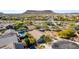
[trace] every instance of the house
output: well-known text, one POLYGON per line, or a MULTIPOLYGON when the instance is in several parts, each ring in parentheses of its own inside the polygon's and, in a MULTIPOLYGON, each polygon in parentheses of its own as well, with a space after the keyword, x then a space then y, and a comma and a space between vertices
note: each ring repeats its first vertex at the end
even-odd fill
POLYGON ((11 43, 18 43, 18 38, 16 34, 16 31, 9 29, 10 30, 6 30, 4 34, 1 36, 0 37, 0 47, 2 47, 11 43))
POLYGON ((20 43, 10 43, 6 45, 5 44, 2 48, 1 46, 1 49, 24 49, 24 46, 20 43))
POLYGON ((24 45, 23 47, 22 43, 14 43, 15 49, 24 49, 24 45))
POLYGON ((0 48, 3 49, 24 49, 24 46, 20 43, 18 42, 18 38, 16 34, 16 31, 12 29, 7 29, 9 30, 6 30, 4 34, 1 36, 0 37, 0 48))
POLYGON ((18 36, 17 38, 16 34, 7 34, 9 35, 4 35, 0 36, 0 47, 1 47, 10 43, 18 43, 18 36))
POLYGON ((43 34, 44 33, 38 30, 35 30, 27 32, 30 33, 37 41, 43 34))
POLYGON ((10 29, 6 30, 3 34, 4 35, 12 34, 16 34, 17 32, 16 31, 12 29, 10 29))
POLYGON ((64 39, 62 40, 58 40, 54 42, 53 41, 52 48, 55 49, 79 49, 79 43, 72 41, 64 39))

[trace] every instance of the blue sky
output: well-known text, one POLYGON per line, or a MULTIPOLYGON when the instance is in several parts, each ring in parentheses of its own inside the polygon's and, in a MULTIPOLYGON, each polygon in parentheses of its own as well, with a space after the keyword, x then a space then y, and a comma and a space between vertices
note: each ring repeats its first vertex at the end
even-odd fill
POLYGON ((54 10, 56 12, 61 12, 59 13, 64 12, 79 12, 78 4, 79 6, 79 0, 0 0, 0 12, 9 13, 21 13, 27 10, 54 10))
POLYGON ((62 13, 79 13, 79 10, 54 10, 55 12, 62 13))

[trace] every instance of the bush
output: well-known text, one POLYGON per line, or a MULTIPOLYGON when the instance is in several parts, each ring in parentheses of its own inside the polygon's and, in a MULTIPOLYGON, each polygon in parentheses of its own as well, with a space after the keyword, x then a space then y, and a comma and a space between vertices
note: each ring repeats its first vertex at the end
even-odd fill
POLYGON ((49 36, 47 36, 43 35, 43 37, 42 35, 38 41, 42 43, 48 43, 52 41, 52 38, 49 36))
POLYGON ((73 30, 71 29, 66 29, 66 30, 58 32, 59 37, 66 39, 69 39, 75 35, 73 30))
POLYGON ((15 30, 27 30, 28 28, 24 26, 24 22, 20 21, 17 21, 14 25, 15 30))
POLYGON ((36 29, 40 29, 41 27, 42 26, 36 25, 36 29))
POLYGON ((46 47, 44 45, 40 45, 36 48, 43 49, 46 47))
POLYGON ((31 34, 27 33, 25 39, 25 40, 27 47, 30 47, 32 45, 36 45, 36 40, 31 34))

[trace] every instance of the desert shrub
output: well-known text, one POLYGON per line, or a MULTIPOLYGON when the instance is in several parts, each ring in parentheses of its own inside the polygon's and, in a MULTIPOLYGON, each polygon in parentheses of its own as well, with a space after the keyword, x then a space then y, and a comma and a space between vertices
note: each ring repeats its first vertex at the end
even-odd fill
POLYGON ((40 49, 44 49, 46 47, 44 45, 40 45, 36 48, 40 49))
POLYGON ((48 43, 52 41, 52 38, 49 36, 42 35, 38 41, 40 41, 42 43, 48 43))
POLYGON ((31 34, 27 33, 25 38, 25 42, 28 48, 29 47, 32 45, 36 45, 36 40, 31 34))
POLYGON ((73 30, 71 29, 68 29, 58 32, 59 37, 66 39, 69 39, 75 35, 73 30))

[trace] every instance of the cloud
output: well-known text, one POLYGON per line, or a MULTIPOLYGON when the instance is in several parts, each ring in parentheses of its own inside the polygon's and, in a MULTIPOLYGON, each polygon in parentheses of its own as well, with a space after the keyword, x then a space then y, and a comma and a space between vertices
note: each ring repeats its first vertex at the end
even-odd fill
MULTIPOLYGON (((79 0, 0 0, 0 8, 1 12, 2 10, 14 10, 19 11, 32 10, 79 10, 78 6, 79 4, 79 0)), ((4 12, 5 12, 6 11, 4 11, 4 12)), ((9 11, 7 11, 7 12, 8 12, 9 11)))

